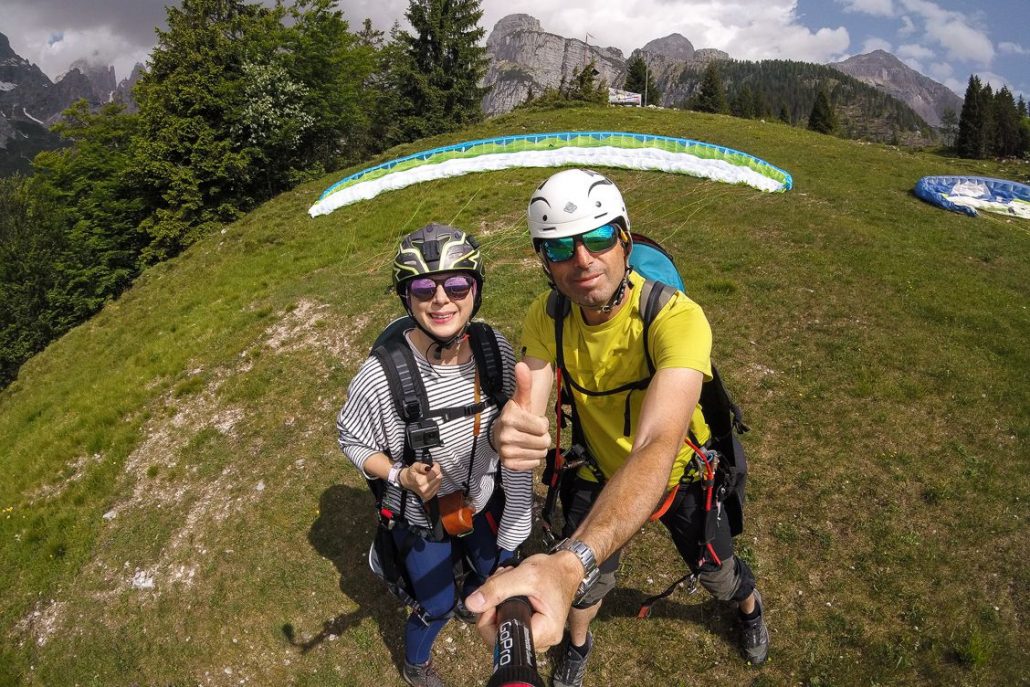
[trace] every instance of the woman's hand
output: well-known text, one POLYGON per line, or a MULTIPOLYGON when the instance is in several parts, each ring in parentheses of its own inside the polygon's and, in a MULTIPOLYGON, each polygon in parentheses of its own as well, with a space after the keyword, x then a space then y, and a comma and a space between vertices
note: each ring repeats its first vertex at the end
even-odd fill
POLYGON ((436 495, 442 482, 442 472, 437 462, 430 466, 420 462, 416 462, 404 468, 399 475, 399 480, 402 487, 419 495, 423 502, 427 502, 436 495))

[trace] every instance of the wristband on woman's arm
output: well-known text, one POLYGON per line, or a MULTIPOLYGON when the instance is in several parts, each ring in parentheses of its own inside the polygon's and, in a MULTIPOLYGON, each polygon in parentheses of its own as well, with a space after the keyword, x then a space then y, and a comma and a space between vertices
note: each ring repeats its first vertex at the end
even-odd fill
POLYGON ((403 461, 396 461, 391 468, 387 477, 387 482, 396 487, 401 488, 400 478, 400 474, 404 467, 406 467, 403 461))

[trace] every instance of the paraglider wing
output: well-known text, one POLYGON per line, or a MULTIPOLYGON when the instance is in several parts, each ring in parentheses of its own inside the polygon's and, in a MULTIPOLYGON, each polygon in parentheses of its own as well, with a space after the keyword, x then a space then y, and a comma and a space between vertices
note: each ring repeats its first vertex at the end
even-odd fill
POLYGON ((1005 215, 1030 218, 1030 186, 1011 181, 985 177, 947 176, 928 176, 920 179, 914 189, 914 193, 923 200, 949 210, 976 217, 978 209, 1005 215))
POLYGON ((728 148, 682 138, 621 132, 562 132, 518 135, 471 141, 421 152, 385 162, 350 175, 326 190, 308 212, 313 218, 357 201, 370 199, 385 191, 398 189, 422 182, 473 173, 520 167, 551 167, 569 165, 611 167, 679 173, 731 183, 742 183, 768 192, 783 192, 793 187, 790 174, 756 157, 728 148))

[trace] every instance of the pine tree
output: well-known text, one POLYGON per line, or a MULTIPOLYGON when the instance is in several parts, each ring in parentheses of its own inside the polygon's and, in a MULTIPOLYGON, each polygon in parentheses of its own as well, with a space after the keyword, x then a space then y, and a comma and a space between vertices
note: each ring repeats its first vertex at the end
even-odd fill
POLYGON ((135 96, 139 106, 140 134, 137 139, 135 160, 139 182, 151 214, 140 226, 150 237, 146 257, 159 260, 175 254, 209 229, 236 218, 242 208, 251 203, 256 147, 244 145, 232 134, 245 104, 244 63, 268 63, 280 37, 280 13, 238 0, 183 0, 181 7, 167 8, 168 30, 158 30, 158 43, 151 54, 149 67, 136 86, 135 96))
POLYGON ((941 131, 944 145, 948 147, 954 147, 956 144, 956 140, 958 133, 958 117, 953 109, 946 108, 941 116, 941 131))
POLYGON ((707 64, 698 94, 691 109, 697 111, 713 113, 727 113, 729 110, 726 98, 725 91, 716 61, 712 61, 707 64))
POLYGON ((599 104, 604 104, 608 102, 608 84, 603 80, 597 81, 596 77, 600 74, 596 67, 596 62, 592 60, 579 71, 574 73, 572 80, 567 84, 563 95, 567 100, 588 102, 599 104))
POLYGON ((54 287, 60 283, 60 265, 72 255, 67 239, 61 205, 58 201, 35 192, 36 187, 21 177, 0 177, 0 301, 3 305, 0 309, 0 389, 14 380, 21 364, 70 327, 65 325, 66 313, 56 310, 50 299, 54 287))
POLYGON ((837 127, 837 120, 829 99, 826 88, 821 88, 818 92, 809 117, 808 124, 808 129, 821 133, 832 134, 837 127))
POLYGON ((731 114, 737 117, 752 119, 756 116, 754 109, 755 100, 754 95, 749 85, 744 85, 731 100, 730 109, 731 114))
POLYGON ((289 11, 290 25, 284 29, 282 47, 274 53, 288 74, 281 76, 284 91, 292 83, 296 96, 286 96, 284 92, 267 94, 262 102, 279 101, 283 129, 303 130, 293 146, 275 151, 265 146, 262 154, 264 170, 271 165, 279 170, 278 180, 272 192, 282 190, 297 170, 328 170, 360 158, 376 145, 370 133, 375 94, 369 92, 368 84, 376 67, 376 43, 381 42, 383 34, 373 29, 367 19, 361 33, 353 34, 334 0, 295 0, 289 11))
POLYGON ((1004 86, 995 94, 993 106, 994 132, 992 149, 995 155, 1002 157, 1010 157, 1018 155, 1021 147, 1020 136, 1020 129, 1021 117, 1012 94, 1008 87, 1004 86))
POLYGON ((653 75, 644 59, 640 55, 631 58, 627 66, 628 70, 625 85, 625 90, 641 94, 643 106, 658 103, 661 99, 661 93, 654 81, 653 75))
POLYGON ((486 31, 477 24, 483 15, 479 0, 410 0, 406 16, 415 32, 398 31, 396 38, 402 50, 392 68, 391 82, 397 93, 399 132, 404 141, 461 128, 482 119, 481 101, 488 90, 479 86, 488 65, 485 48, 480 43, 486 31))
POLYGON ((993 108, 993 95, 990 95, 990 85, 985 87, 976 75, 970 75, 959 120, 956 148, 959 155, 966 158, 981 159, 990 154, 989 146, 991 126, 990 112, 993 108))

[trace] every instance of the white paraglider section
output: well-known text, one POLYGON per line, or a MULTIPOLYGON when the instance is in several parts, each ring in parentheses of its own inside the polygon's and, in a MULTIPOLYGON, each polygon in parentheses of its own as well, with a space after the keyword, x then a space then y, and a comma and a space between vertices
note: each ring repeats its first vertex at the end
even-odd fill
POLYGON ((789 174, 755 157, 728 148, 686 139, 619 132, 568 132, 515 136, 469 142, 422 152, 365 169, 342 180, 325 191, 308 212, 313 218, 352 203, 373 198, 382 193, 424 182, 476 173, 523 167, 549 167, 572 166, 608 167, 684 174, 734 184, 745 184, 766 192, 781 192, 791 188, 792 180, 789 174))

